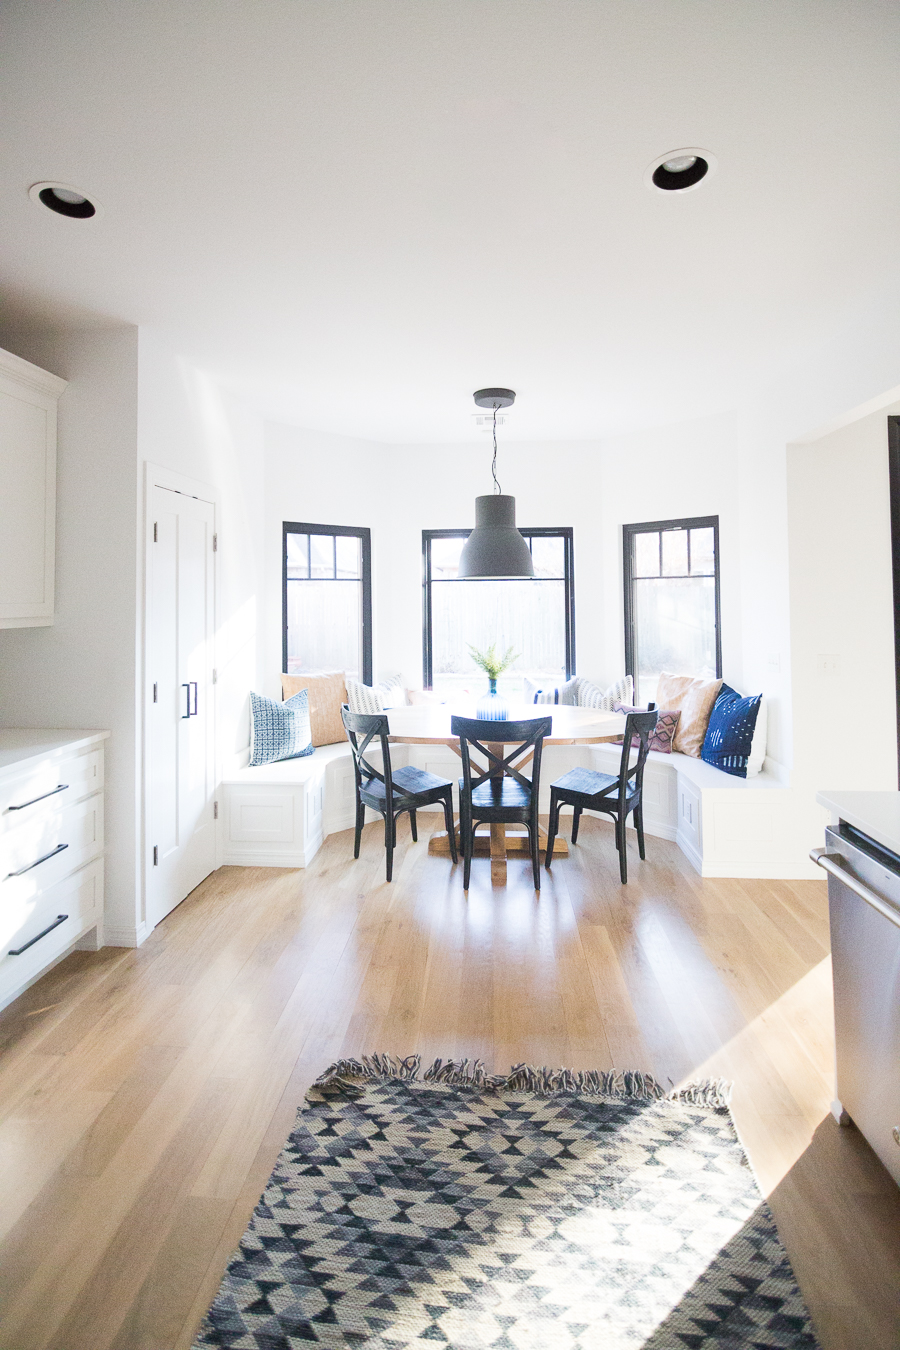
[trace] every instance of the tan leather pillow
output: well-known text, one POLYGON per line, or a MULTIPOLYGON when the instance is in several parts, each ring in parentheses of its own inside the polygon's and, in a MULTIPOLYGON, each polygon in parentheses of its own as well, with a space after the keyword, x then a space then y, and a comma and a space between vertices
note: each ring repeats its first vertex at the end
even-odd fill
POLYGON ((723 683, 722 679, 708 680, 663 672, 659 677, 656 698, 657 707, 669 710, 680 710, 681 715, 676 730, 672 748, 675 752, 699 758, 706 733, 711 711, 723 683))
POLYGON ((341 716, 341 705, 348 700, 344 672, 324 674, 282 674, 282 699, 288 699, 305 688, 308 692, 309 711, 312 744, 316 747, 340 742, 347 739, 341 716))

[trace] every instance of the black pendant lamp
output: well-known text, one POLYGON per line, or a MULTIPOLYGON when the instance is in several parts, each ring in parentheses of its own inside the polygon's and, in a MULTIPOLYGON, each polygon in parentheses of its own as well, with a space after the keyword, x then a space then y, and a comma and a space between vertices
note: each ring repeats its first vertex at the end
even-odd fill
POLYGON ((496 473, 497 459, 496 417, 498 410, 513 405, 515 392, 507 389, 482 389, 473 394, 476 406, 493 410, 493 450, 492 473, 495 489, 493 494, 475 497, 475 527, 462 548, 457 575, 460 579, 534 578, 534 569, 528 544, 515 526, 515 497, 502 494, 496 473))

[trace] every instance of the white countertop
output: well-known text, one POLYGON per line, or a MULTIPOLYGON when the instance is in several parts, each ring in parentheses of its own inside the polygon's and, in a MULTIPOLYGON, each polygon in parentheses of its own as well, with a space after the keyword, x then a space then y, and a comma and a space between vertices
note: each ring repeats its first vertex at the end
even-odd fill
POLYGON ((900 791, 824 791, 817 794, 817 802, 831 811, 833 825, 842 820, 854 827, 893 852, 900 854, 900 791))
POLYGON ((21 728, 0 728, 0 770, 23 764, 60 750, 72 750, 105 739, 110 735, 109 731, 101 730, 37 729, 21 728))

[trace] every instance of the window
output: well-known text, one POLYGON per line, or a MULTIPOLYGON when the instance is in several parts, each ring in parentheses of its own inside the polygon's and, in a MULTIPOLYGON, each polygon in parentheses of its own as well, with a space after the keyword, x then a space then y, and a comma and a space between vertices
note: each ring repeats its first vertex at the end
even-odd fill
POLYGON ((423 684, 443 693, 483 692, 485 678, 470 659, 469 644, 482 650, 494 642, 502 652, 512 645, 520 657, 498 684, 510 697, 522 692, 524 676, 550 684, 563 681, 574 674, 575 660, 573 562, 573 532, 571 528, 540 528, 520 530, 531 550, 535 571, 535 579, 463 580, 457 578, 458 560, 469 530, 423 530, 424 635, 423 684))
POLYGON ((721 653, 718 550, 718 516, 627 525, 623 526, 626 672, 634 677, 636 702, 643 705, 654 699, 658 677, 662 671, 711 678, 721 677, 721 653))
POLYGON ((285 522, 283 532, 283 668, 286 673, 320 670, 341 670, 370 684, 372 680, 371 595, 371 548, 370 529, 285 522))

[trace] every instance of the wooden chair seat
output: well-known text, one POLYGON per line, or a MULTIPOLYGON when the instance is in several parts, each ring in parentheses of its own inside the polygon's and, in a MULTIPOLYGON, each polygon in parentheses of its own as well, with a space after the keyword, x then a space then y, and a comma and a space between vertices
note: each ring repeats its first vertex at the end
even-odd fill
MULTIPOLYGON (((443 797, 450 782, 426 771, 410 766, 392 770, 393 803, 396 808, 410 809, 401 805, 415 798, 415 807, 435 804, 443 797)), ((366 803, 374 809, 381 810, 387 796, 385 783, 377 779, 370 779, 361 781, 360 791, 366 803)))
MULTIPOLYGON (((501 779, 490 779, 473 788, 471 798, 473 812, 485 808, 492 812, 492 818, 499 823, 514 823, 520 821, 522 810, 530 808, 532 792, 523 788, 514 780, 505 777, 501 779), (495 813, 504 811, 513 813, 506 818, 495 813)), ((459 779, 460 791, 464 790, 465 780, 459 779)))
MULTIPOLYGON (((618 790, 619 776, 581 768, 575 768, 556 780, 552 786, 565 793, 568 803, 574 805, 573 797, 583 798, 581 805, 590 810, 594 800, 610 796, 618 790)), ((637 795, 636 789, 626 790, 626 800, 630 800, 637 795)))

